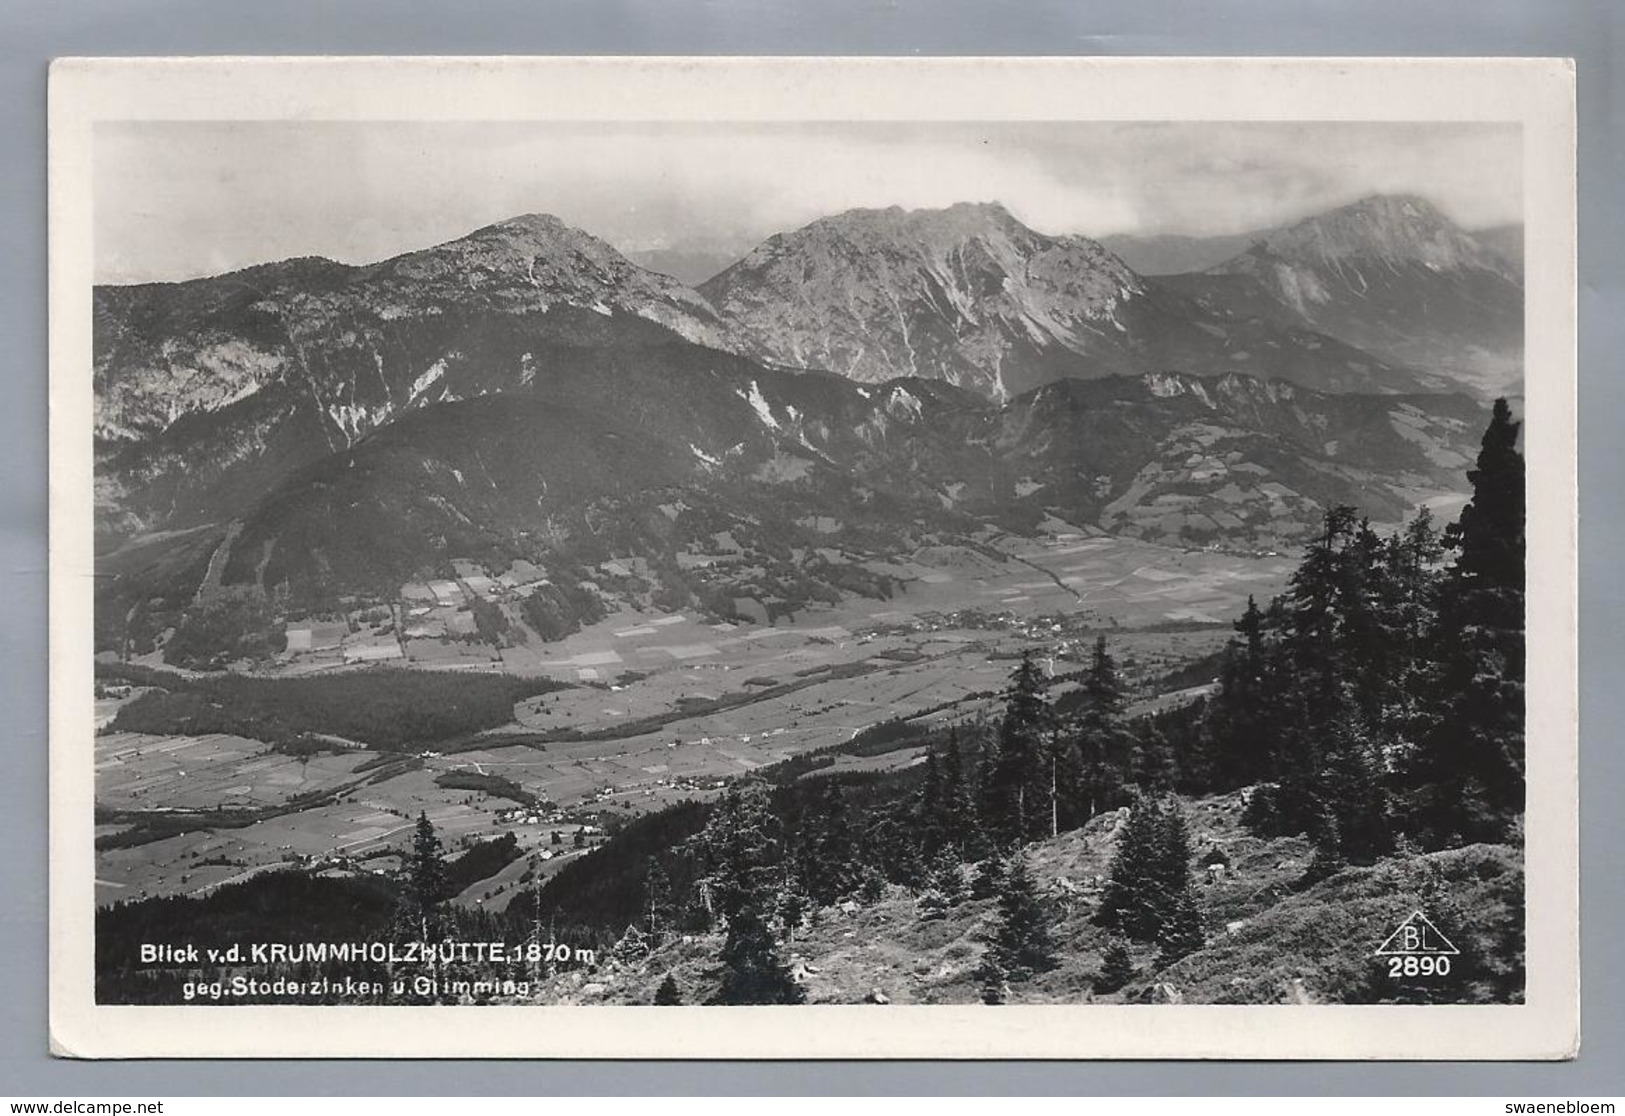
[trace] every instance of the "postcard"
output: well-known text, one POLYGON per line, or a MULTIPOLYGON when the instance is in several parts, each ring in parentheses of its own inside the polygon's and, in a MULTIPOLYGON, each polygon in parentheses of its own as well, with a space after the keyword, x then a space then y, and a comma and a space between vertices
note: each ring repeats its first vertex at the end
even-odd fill
POLYGON ((1571 1058, 1578 1038, 1574 121, 1572 65, 1557 59, 196 58, 59 60, 51 69, 51 1047, 69 1057, 1115 1058, 1571 1058))

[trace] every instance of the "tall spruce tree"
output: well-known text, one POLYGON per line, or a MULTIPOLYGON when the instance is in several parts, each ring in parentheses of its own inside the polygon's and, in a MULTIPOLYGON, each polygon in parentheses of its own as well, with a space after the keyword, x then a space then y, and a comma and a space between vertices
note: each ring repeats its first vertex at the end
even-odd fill
POLYGON ((966 763, 963 743, 956 728, 951 728, 942 749, 941 761, 942 795, 942 828, 949 844, 964 860, 975 861, 987 855, 990 847, 977 805, 977 797, 966 763))
POLYGON ((405 901, 403 909, 404 931, 409 935, 437 936, 444 931, 446 924, 443 905, 448 896, 448 885, 443 846, 433 824, 421 811, 414 830, 411 849, 406 862, 405 901))
POLYGON ((990 792, 994 813, 991 819, 1002 841, 1019 843, 1045 836, 1049 832, 1051 772, 1047 749, 1051 725, 1051 712, 1046 695, 1048 682, 1028 651, 1012 674, 1004 714, 999 728, 997 753, 992 766, 990 792))
POLYGON ((988 948, 988 958, 1007 981, 1018 982, 1054 967, 1056 958, 1052 916, 1040 896, 1024 857, 1018 852, 1006 863, 998 899, 997 920, 988 948))
POLYGON ((1144 794, 1135 801, 1119 833, 1108 881, 1095 917, 1097 922, 1134 940, 1155 942, 1187 896, 1193 904, 1195 899, 1190 869, 1191 847, 1185 820, 1175 800, 1144 794))
POLYGON ((714 1003, 730 1005, 798 1004, 804 1002, 805 993, 795 981, 779 952, 777 942, 762 908, 754 903, 743 907, 729 920, 727 932, 719 958, 723 967, 720 985, 714 998, 714 1003))
POLYGON ((1172 746, 1164 734, 1155 724, 1145 723, 1135 735, 1133 762, 1130 774, 1132 781, 1146 793, 1162 794, 1173 790, 1180 776, 1172 746))
POLYGON ((1226 790, 1271 778, 1275 773, 1278 747, 1275 719, 1278 696, 1274 686, 1276 676, 1270 654, 1271 644, 1264 613, 1250 595, 1245 612, 1234 624, 1235 634, 1227 644, 1220 666, 1219 686, 1203 728, 1209 745, 1206 756, 1209 778, 1214 789, 1226 790))
POLYGON ((1080 756, 1085 803, 1081 812, 1083 821, 1114 805, 1120 789, 1129 777, 1132 760, 1132 740, 1122 721, 1127 704, 1125 688, 1114 657, 1110 653, 1104 635, 1097 637, 1082 685, 1083 704, 1078 721, 1076 740, 1080 756))
POLYGON ((1090 818, 1090 782, 1076 735, 1057 726, 1050 731, 1046 743, 1046 757, 1051 783, 1046 794, 1050 807, 1048 836, 1082 827, 1090 818))
POLYGON ((714 1002, 725 1004, 776 1004, 801 1002, 804 995, 781 958, 772 925, 779 913, 780 885, 783 876, 782 837, 778 819, 771 809, 768 786, 756 778, 731 783, 699 838, 709 870, 707 881, 717 911, 725 921, 725 940, 719 957, 724 971, 714 1002))
POLYGON ((1351 705, 1347 714, 1325 726, 1322 735, 1325 745, 1316 789, 1323 811, 1334 820, 1338 854, 1351 863, 1368 864, 1393 850, 1394 830, 1388 780, 1384 771, 1381 750, 1357 708, 1351 705))
POLYGON ((857 846, 852 819, 848 810, 843 789, 837 781, 822 780, 822 789, 804 821, 800 846, 802 883, 811 899, 819 905, 831 905, 857 889, 861 876, 857 846))
POLYGON ((1467 474, 1474 492, 1445 541, 1456 553, 1440 587, 1437 644, 1440 656, 1431 691, 1437 696, 1435 714, 1412 765, 1414 823, 1425 845, 1440 847, 1468 841, 1505 841, 1524 809, 1526 504, 1524 461, 1516 447, 1521 423, 1515 422, 1505 399, 1497 399, 1474 469, 1467 474))
POLYGON ((661 944, 671 931, 676 914, 670 875, 661 859, 656 858, 651 863, 644 879, 644 908, 643 912, 644 930, 655 944, 661 944))
POLYGON ((1286 599, 1287 619, 1285 646, 1301 716, 1295 728, 1301 731, 1306 723, 1323 723, 1339 704, 1349 673, 1350 650, 1344 638, 1349 607, 1359 588, 1351 575, 1348 545, 1357 531, 1356 508, 1340 505, 1324 512, 1322 527, 1292 577, 1286 599))
POLYGON ((923 850, 928 854, 935 853, 949 838, 946 826, 946 809, 942 770, 936 743, 928 740, 924 755, 922 779, 918 796, 916 832, 923 850))

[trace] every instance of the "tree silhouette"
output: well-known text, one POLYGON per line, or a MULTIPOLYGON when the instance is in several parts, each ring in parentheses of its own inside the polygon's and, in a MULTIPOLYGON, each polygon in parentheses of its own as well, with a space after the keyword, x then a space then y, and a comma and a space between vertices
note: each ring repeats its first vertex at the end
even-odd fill
POLYGON ((447 897, 447 874, 443 846, 433 825, 424 812, 420 812, 406 864, 405 912, 409 930, 433 934, 443 927, 442 905, 447 897))
POLYGON ((1413 776, 1418 830, 1425 844, 1437 847, 1473 840, 1504 841, 1524 806, 1525 628, 1525 508, 1524 461, 1516 446, 1521 423, 1514 422, 1505 399, 1497 399, 1474 470, 1468 473, 1474 492, 1445 541, 1457 553, 1440 590, 1438 643, 1441 659, 1431 686, 1438 699, 1434 719, 1418 750, 1413 776))

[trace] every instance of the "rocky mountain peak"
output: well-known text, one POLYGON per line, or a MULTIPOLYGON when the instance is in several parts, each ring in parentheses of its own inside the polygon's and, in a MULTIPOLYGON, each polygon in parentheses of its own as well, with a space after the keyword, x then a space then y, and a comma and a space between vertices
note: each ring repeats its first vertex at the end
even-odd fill
POLYGON ((396 316, 403 312, 402 304, 480 301, 495 303, 514 313, 544 312, 555 306, 570 306, 606 314, 626 312, 658 323, 689 339, 714 348, 731 349, 736 344, 703 297, 673 278, 638 266, 609 243, 550 214, 534 213, 517 216, 483 227, 457 239, 376 264, 366 277, 374 297, 396 316))
POLYGON ((756 353, 780 363, 831 369, 858 380, 877 381, 905 375, 945 380, 1001 399, 1034 385, 1023 367, 1039 352, 1077 353, 1122 328, 1113 324, 1117 308, 1140 291, 1140 279, 1113 255, 1086 237, 1050 237, 1026 227, 999 202, 975 202, 938 209, 855 209, 771 238, 700 288, 723 316, 740 327, 756 353))
POLYGON ((582 279, 595 278, 610 282, 642 271, 607 242, 575 228, 549 214, 526 214, 485 226, 457 239, 386 261, 378 268, 412 278, 425 278, 446 273, 485 270, 497 275, 509 273, 514 277, 530 278, 536 263, 544 261, 556 269, 577 271, 582 279))
MULTIPOLYGON (((1336 263, 1347 260, 1375 260, 1390 263, 1419 264, 1435 272, 1475 268, 1511 276, 1504 261, 1497 257, 1425 198, 1410 194, 1373 195, 1268 234, 1261 242, 1263 252, 1298 263, 1336 263)), ((1253 254, 1260 252, 1260 244, 1254 244, 1253 254)))
POLYGON ((1389 361, 1438 373, 1488 396, 1502 392, 1522 374, 1522 281, 1520 268, 1479 238, 1467 232, 1426 199, 1412 195, 1375 195, 1260 235, 1247 250, 1208 270, 1207 276, 1249 276, 1306 325, 1389 361))

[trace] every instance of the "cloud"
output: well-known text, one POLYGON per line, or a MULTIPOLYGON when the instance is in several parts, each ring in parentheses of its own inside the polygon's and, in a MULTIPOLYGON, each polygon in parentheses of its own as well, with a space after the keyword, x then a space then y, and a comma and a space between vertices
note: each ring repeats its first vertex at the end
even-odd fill
POLYGON ((853 206, 931 208, 959 201, 998 200, 1040 231, 1231 233, 1278 223, 1373 192, 1421 192, 1468 226, 1515 220, 1521 215, 1520 147, 1515 126, 1348 124, 650 124, 147 122, 98 126, 94 167, 97 276, 105 282, 182 278, 303 254, 364 263, 436 243, 521 212, 549 212, 628 249, 699 243, 741 245, 853 206))

